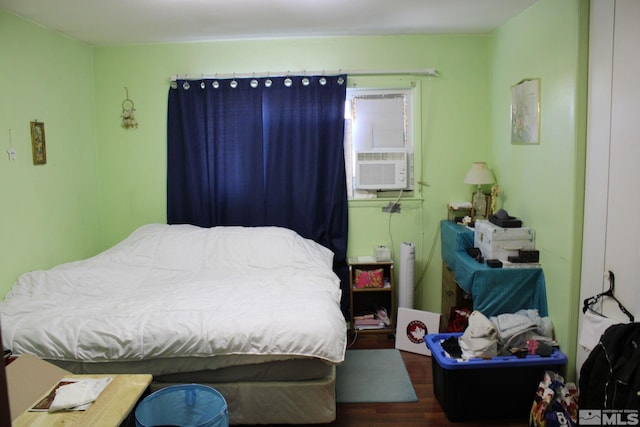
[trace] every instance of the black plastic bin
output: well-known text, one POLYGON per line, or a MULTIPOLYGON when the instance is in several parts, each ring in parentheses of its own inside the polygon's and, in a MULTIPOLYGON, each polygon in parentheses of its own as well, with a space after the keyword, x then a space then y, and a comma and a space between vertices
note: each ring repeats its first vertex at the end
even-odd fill
POLYGON ((516 419, 527 420, 529 415, 538 386, 546 370, 563 373, 568 358, 556 348, 549 358, 530 354, 523 358, 512 356, 500 356, 490 359, 474 359, 464 360, 448 357, 441 345, 442 340, 452 337, 459 337, 463 333, 450 333, 448 334, 428 334, 425 338, 425 342, 432 355, 432 366, 434 394, 443 408, 448 419, 452 421, 486 420, 491 419, 516 419))

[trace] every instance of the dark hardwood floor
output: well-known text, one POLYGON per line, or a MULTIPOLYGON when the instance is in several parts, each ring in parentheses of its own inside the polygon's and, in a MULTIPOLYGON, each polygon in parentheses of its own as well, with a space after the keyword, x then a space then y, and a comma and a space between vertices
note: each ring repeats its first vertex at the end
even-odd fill
MULTIPOLYGON (((508 421, 495 420, 480 422, 450 422, 436 398, 433 392, 431 358, 423 355, 401 351, 402 356, 418 397, 418 401, 409 403, 365 403, 337 404, 337 413, 336 420, 332 423, 310 425, 318 427, 440 427, 454 426, 459 427, 486 426, 507 427, 524 427, 529 426, 527 420, 519 421, 508 421)), ((378 348, 395 348, 394 338, 383 334, 361 334, 350 348, 355 349, 378 348)), ((499 410, 500 403, 497 397, 495 410, 499 410)))

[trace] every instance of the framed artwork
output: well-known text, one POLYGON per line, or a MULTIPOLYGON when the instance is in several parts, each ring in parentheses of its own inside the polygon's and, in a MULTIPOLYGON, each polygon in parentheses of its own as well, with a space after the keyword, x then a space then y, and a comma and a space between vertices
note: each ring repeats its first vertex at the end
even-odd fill
POLYGON ((33 154, 33 164, 36 165, 46 164, 46 149, 45 134, 44 123, 35 121, 34 120, 31 124, 32 156, 33 154))
POLYGON ((536 79, 526 79, 511 87, 511 144, 539 144, 540 112, 540 78, 536 79))
POLYGON ((482 193, 481 199, 476 201, 477 192, 473 192, 471 200, 472 200, 472 209, 471 213, 472 218, 477 219, 488 219, 491 213, 491 206, 492 198, 491 194, 482 193))

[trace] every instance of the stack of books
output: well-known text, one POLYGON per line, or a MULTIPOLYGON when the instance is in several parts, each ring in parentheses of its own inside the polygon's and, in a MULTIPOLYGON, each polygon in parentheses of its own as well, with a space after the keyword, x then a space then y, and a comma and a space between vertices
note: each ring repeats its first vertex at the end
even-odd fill
POLYGON ((366 329, 381 329, 385 327, 385 323, 381 320, 377 318, 372 314, 365 315, 359 316, 354 316, 354 328, 359 330, 366 329))

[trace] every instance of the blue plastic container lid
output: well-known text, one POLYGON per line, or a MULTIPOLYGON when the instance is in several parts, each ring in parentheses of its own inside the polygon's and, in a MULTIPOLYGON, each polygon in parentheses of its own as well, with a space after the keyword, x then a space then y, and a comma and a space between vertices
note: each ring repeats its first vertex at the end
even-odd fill
POLYGON ((567 364, 567 357, 559 349, 555 348, 550 356, 546 357, 535 355, 528 355, 524 357, 510 356, 499 356, 489 359, 476 358, 468 359, 458 359, 449 357, 442 347, 441 342, 451 337, 459 337, 463 333, 444 333, 440 334, 429 334, 425 336, 425 343, 440 366, 445 369, 475 369, 505 367, 530 366, 557 366, 567 364))

